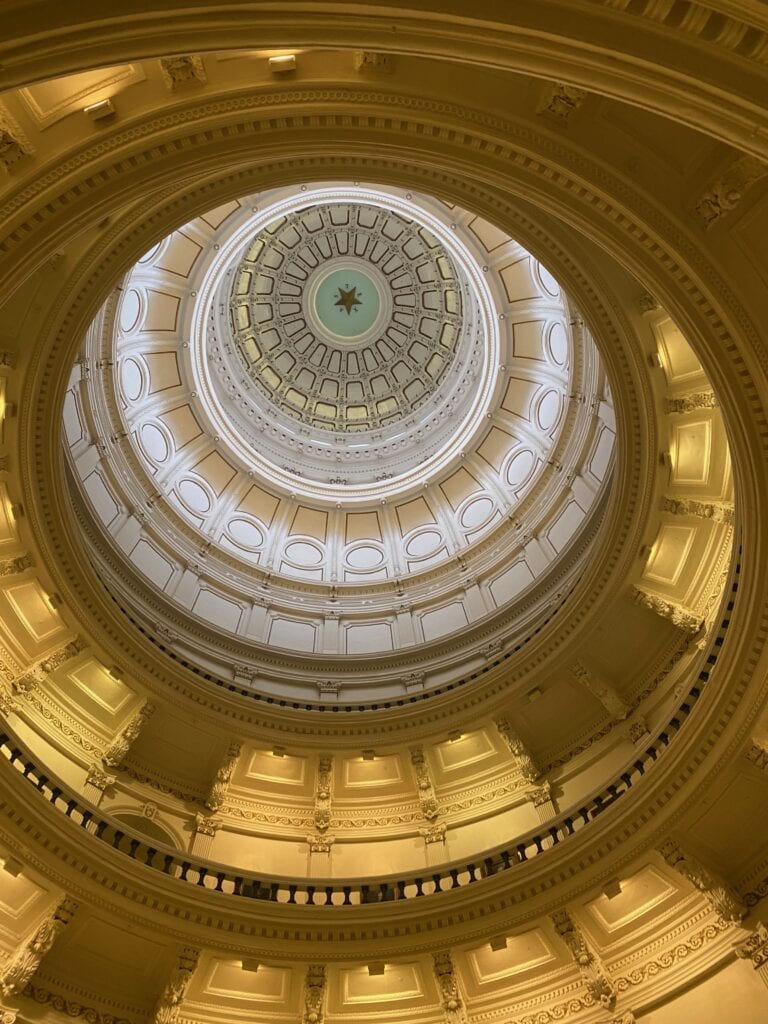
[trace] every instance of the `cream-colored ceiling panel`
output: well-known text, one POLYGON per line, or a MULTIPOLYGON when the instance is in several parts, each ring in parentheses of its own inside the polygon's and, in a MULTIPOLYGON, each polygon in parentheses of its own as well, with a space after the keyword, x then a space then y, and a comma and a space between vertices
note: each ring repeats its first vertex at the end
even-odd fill
POLYGON ((674 322, 669 317, 656 322, 653 326, 663 367, 670 385, 690 383, 699 377, 704 381, 703 369, 690 346, 674 322))
POLYGON ((17 536, 15 520, 6 484, 0 481, 0 544, 16 540, 17 536))
POLYGON ((688 525, 680 525, 662 524, 652 548, 650 557, 643 576, 654 582, 675 587, 686 567, 686 563, 696 536, 696 527, 688 525))
POLYGON ((4 870, 0 870, 0 947, 9 954, 17 950, 21 941, 34 927, 43 914, 43 910, 51 904, 51 893, 22 873, 15 876, 4 870))
POLYGON ((198 219, 215 230, 222 227, 227 220, 229 218, 241 208, 241 202, 234 200, 222 204, 212 210, 208 211, 198 219))
POLYGON ((145 332, 172 332, 176 330, 180 304, 179 296, 150 288, 147 288, 145 297, 146 309, 144 328, 145 332))
POLYGON ((445 781, 449 781, 451 774, 458 772, 465 773, 471 769, 478 770, 484 769, 487 765, 480 765, 481 762, 505 760, 502 753, 492 741, 486 730, 476 730, 463 734, 455 739, 437 744, 433 747, 438 772, 448 777, 445 781))
POLYGON ((464 627, 468 624, 468 615, 463 603, 456 601, 425 613, 420 618, 425 640, 430 641, 449 634, 464 627))
POLYGON ((472 494, 481 488, 481 481, 468 469, 461 467, 440 484, 440 488, 453 509, 457 508, 472 494))
POLYGON ((4 591, 4 595, 17 619, 35 644, 40 644, 51 640, 64 629, 65 625, 38 581, 34 579, 17 585, 7 587, 4 591))
POLYGON ((487 252, 490 252, 510 242, 509 236, 494 225, 481 217, 475 217, 468 224, 469 229, 476 236, 487 252))
POLYGON ((510 303, 528 300, 533 298, 537 298, 541 295, 541 291, 533 275, 533 259, 527 255, 498 270, 506 292, 507 298, 510 303))
POLYGON ((307 758, 285 754, 281 756, 265 750, 252 750, 242 754, 232 779, 233 785, 251 788, 256 784, 258 789, 270 788, 276 786, 290 788, 291 792, 311 792, 312 780, 307 758))
POLYGON ((40 128, 45 128, 71 113, 82 110, 87 106, 115 96, 130 85, 144 80, 146 76, 141 64, 124 64, 46 80, 19 90, 18 94, 31 116, 40 128))
POLYGON ((182 231, 176 231, 171 235, 155 263, 158 269, 173 273, 185 278, 189 276, 195 262, 202 250, 202 246, 182 231))
POLYGON ((434 512, 425 498, 420 497, 414 500, 396 506, 396 514, 402 535, 405 536, 422 526, 429 524, 433 524, 437 522, 434 512))
POLYGON ((98 518, 105 526, 109 526, 119 516, 119 507, 113 496, 110 485, 106 480, 100 467, 90 473, 83 481, 84 489, 98 518))
POLYGON ((463 972, 471 991, 487 989, 503 990, 526 980, 524 976, 563 965, 563 956, 560 950, 554 947, 550 936, 541 929, 534 928, 527 931, 506 937, 506 948, 492 950, 489 943, 456 954, 457 961, 466 963, 470 972, 463 972))
POLYGON ((190 407, 185 403, 160 414, 158 418, 164 422, 173 437, 174 447, 176 451, 180 450, 189 442, 200 435, 202 431, 190 407))
POLYGON ((672 458, 672 479, 674 484, 679 486, 688 484, 699 486, 707 486, 709 480, 712 439, 711 421, 707 418, 692 422, 688 421, 673 423, 672 430, 671 454, 672 458))
POLYGON ((192 606, 192 611, 202 618, 205 622, 219 627, 233 633, 237 631, 243 612, 243 607, 233 600, 228 599, 215 592, 202 586, 192 606))
MULTIPOLYGON (((203 954, 189 988, 185 1002, 185 1011, 193 1015, 199 1003, 200 1010, 215 1014, 217 1020, 228 1020, 227 1011, 236 1014, 238 1010, 247 1012, 249 1020, 259 1021, 285 1017, 292 1020, 299 1014, 302 996, 303 974, 300 965, 279 965, 259 963, 256 970, 248 969, 249 960, 227 959, 203 954)), ((230 1019, 242 1020, 241 1016, 234 1016, 230 1019)))
POLYGON ((180 377, 175 352, 146 352, 145 359, 150 375, 149 393, 154 394, 180 385, 180 377))
POLYGON ((347 968, 341 966, 333 970, 329 984, 328 1015, 365 1014, 375 1012, 386 1006, 389 1011, 404 1010, 428 1006, 437 997, 428 964, 420 962, 384 964, 384 974, 370 974, 366 965, 358 965, 347 968))
POLYGON ((561 551, 570 541, 586 519, 586 512, 575 499, 569 502, 547 530, 545 535, 556 551, 561 551))
POLYGON ((497 607, 501 607, 522 592, 534 579, 535 575, 525 560, 521 559, 490 582, 489 589, 491 596, 497 607))
POLYGON ((369 652, 390 651, 394 649, 394 638, 391 624, 387 622, 373 622, 346 626, 344 630, 345 641, 344 648, 347 654, 364 654, 369 652))
POLYGON ((533 414, 534 402, 543 386, 537 381, 512 375, 509 379, 505 395, 501 405, 504 410, 522 419, 533 423, 533 414))
POLYGON ((215 494, 219 496, 235 476, 235 470, 218 452, 212 451, 191 467, 192 471, 198 475, 207 482, 215 494))
POLYGON ((353 796, 376 795, 376 792, 403 786, 405 782, 401 757, 395 754, 378 755, 373 759, 367 760, 362 757, 344 758, 341 764, 339 783, 334 793, 334 798, 342 798, 346 789, 351 789, 353 796))
POLYGON ((531 320, 527 321, 517 322, 513 326, 513 353, 516 358, 541 362, 545 361, 544 336, 545 320, 531 320))
POLYGON ((268 636, 268 642, 278 647, 282 647, 298 651, 311 652, 315 650, 317 634, 317 629, 314 624, 276 615, 271 621, 268 636))
POLYGON ((670 873, 653 864, 648 864, 626 878, 620 878, 621 892, 612 898, 602 894, 586 904, 584 910, 591 919, 592 928, 601 946, 617 940, 633 929, 645 924, 649 918, 680 898, 679 888, 670 873))
POLYGON ((134 691, 122 681, 111 674, 96 658, 88 657, 74 668, 63 668, 49 676, 49 686, 54 693, 59 689, 64 690, 68 699, 73 703, 79 705, 96 719, 110 724, 119 718, 124 718, 128 713, 130 707, 137 704, 139 699, 134 691))

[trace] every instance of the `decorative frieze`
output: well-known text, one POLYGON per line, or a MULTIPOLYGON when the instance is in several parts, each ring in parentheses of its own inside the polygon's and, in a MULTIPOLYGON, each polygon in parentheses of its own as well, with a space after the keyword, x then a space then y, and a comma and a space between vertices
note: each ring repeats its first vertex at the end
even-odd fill
POLYGON ((439 816, 439 807, 436 797, 424 749, 420 746, 411 749, 411 761, 415 771, 417 786, 417 791, 421 812, 428 821, 433 821, 439 816))
POLYGON ((557 933, 568 947, 575 962, 579 969, 588 992, 597 1003, 610 1011, 614 1008, 617 995, 616 988, 597 954, 590 948, 585 937, 573 920, 567 910, 561 910, 551 916, 557 933))
POLYGON ((50 950, 56 940, 70 921, 77 909, 77 903, 65 896, 39 926, 29 940, 23 944, 5 965, 0 976, 0 989, 5 996, 20 994, 33 977, 43 958, 50 950))
POLYGON ((702 409, 714 408, 718 405, 714 394, 712 391, 702 391, 679 397, 668 398, 666 402, 667 413, 683 413, 690 412, 702 409))
POLYGON ((320 696, 333 696, 337 697, 339 695, 342 685, 340 682, 330 681, 318 681, 317 685, 320 696))
POLYGON ((433 954, 433 970, 441 998, 445 1021, 449 1024, 462 1024, 467 1020, 454 966, 450 952, 445 951, 433 954))
POLYGON ((207 78, 203 62, 200 56, 194 55, 182 55, 159 59, 160 67, 165 86, 171 91, 175 91, 183 86, 198 83, 202 84, 206 82, 207 78))
POLYGON ((331 819, 331 802, 332 782, 333 760, 331 756, 321 755, 318 760, 314 801, 313 820, 315 828, 322 833, 330 827, 331 819))
POLYGON ((494 723, 509 749, 524 780, 529 783, 536 783, 541 776, 541 772, 519 736, 506 718, 497 718, 494 723))
POLYGON ((154 1024, 175 1024, 180 1014, 181 1004, 199 961, 200 951, 193 947, 183 947, 179 952, 177 960, 162 994, 156 1005, 153 1018, 154 1024))
POLYGON ((722 503, 706 502, 690 499, 683 499, 664 497, 662 504, 662 510, 677 515, 695 516, 699 518, 710 519, 715 522, 732 525, 734 521, 734 507, 722 503))
POLYGON ((671 838, 661 844, 659 851, 669 866, 691 882, 695 888, 702 892, 712 907, 724 922, 737 925, 747 914, 748 908, 735 891, 694 857, 685 851, 671 838))
POLYGON ((554 83, 546 92, 538 108, 537 113, 553 116, 564 122, 568 121, 576 110, 582 105, 587 95, 586 91, 580 88, 563 83, 554 83))
POLYGON ((624 720, 630 712, 630 707, 608 683, 595 677, 582 663, 577 661, 571 667, 571 672, 583 687, 589 691, 603 706, 610 716, 616 721, 624 720))
POLYGON ((768 165, 758 158, 745 154, 733 161, 718 178, 711 182, 695 204, 695 212, 706 228, 710 228, 715 223, 738 206, 749 188, 768 173, 768 165))
POLYGON ((648 610, 667 620, 682 631, 692 636, 698 635, 702 631, 704 624, 703 619, 690 610, 673 602, 665 600, 638 587, 634 587, 632 597, 635 604, 648 610))
POLYGON ((237 763, 242 748, 240 742, 232 742, 229 746, 224 760, 217 770, 210 790, 205 800, 205 806, 212 811, 220 810, 224 802, 228 785, 237 763))
POLYGON ((304 1006, 302 1018, 303 1024, 322 1024, 324 1017, 324 1007, 327 981, 325 964, 310 964, 307 969, 304 997, 304 1006))

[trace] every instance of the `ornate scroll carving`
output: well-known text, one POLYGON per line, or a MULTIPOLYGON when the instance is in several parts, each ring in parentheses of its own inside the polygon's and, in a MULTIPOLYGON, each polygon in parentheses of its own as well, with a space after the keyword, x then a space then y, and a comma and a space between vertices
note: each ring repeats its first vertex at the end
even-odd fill
POLYGON ((130 748, 139 735, 147 721, 154 713, 156 706, 146 700, 141 707, 113 742, 102 755, 103 764, 109 768, 118 767, 127 754, 130 748))
POLYGON ((428 821, 433 821, 439 816, 439 807, 434 790, 429 768, 423 748, 419 746, 411 749, 411 760, 416 774, 417 790, 421 812, 428 821))
POLYGON ((633 602, 639 606, 651 611, 670 622, 685 633, 694 636, 700 633, 704 625, 703 619, 687 608, 665 600, 647 592, 638 587, 633 587, 633 602))
POLYGON ((714 408, 718 405, 714 393, 710 391, 704 391, 691 394, 680 397, 668 398, 666 403, 667 413, 683 413, 708 408, 714 408))
POLYGON ((39 926, 33 935, 6 964, 0 976, 0 988, 5 996, 21 993, 36 972, 43 958, 50 950, 58 937, 64 929, 77 909, 77 903, 65 896, 39 926))
POLYGON ((321 964, 310 964, 307 970, 304 998, 304 1007, 302 1019, 303 1024, 322 1024, 324 1016, 324 1007, 326 987, 326 967, 321 964))
POLYGON ((182 1001, 191 981, 199 960, 200 951, 192 947, 183 947, 179 952, 177 962, 173 969, 163 992, 155 1007, 154 1016, 154 1024, 175 1024, 179 1016, 182 1001))
POLYGON ((567 945, 580 972, 587 990, 594 1000, 607 1009, 612 1010, 615 1005, 617 995, 615 987, 599 957, 589 946, 583 934, 566 910, 561 910, 551 916, 557 933, 567 945))
POLYGON ((722 217, 737 207, 750 187, 757 181, 768 173, 768 166, 762 161, 750 155, 744 155, 733 161, 717 179, 711 182, 695 204, 695 211, 706 228, 710 227, 722 217))
POLYGON ((442 1000, 444 1015, 447 1024, 461 1024, 466 1021, 466 1017, 452 958, 450 952, 445 951, 433 954, 433 968, 442 1000))
POLYGON ((630 707, 608 683, 594 677, 590 671, 582 663, 577 661, 571 667, 571 672, 578 680, 603 706, 611 717, 617 721, 625 719, 629 713, 630 707))
POLYGON ((659 851, 670 866, 690 881, 706 898, 712 907, 725 923, 738 924, 747 914, 748 908, 732 888, 702 865, 697 859, 682 850, 674 840, 668 839, 659 847, 659 851))
POLYGON ((206 807, 213 811, 219 810, 223 805, 228 785, 235 768, 242 749, 240 743, 234 742, 229 745, 224 761, 217 770, 211 789, 205 801, 206 807))
POLYGON ((12 575, 20 573, 32 567, 33 562, 30 554, 24 554, 13 558, 0 561, 0 576, 12 575))
POLYGON ((711 502, 703 502, 691 499, 681 499, 665 497, 662 504, 662 511, 670 512, 676 515, 689 515, 712 520, 712 521, 731 525, 734 521, 734 510, 732 506, 711 502))
POLYGON ((160 59, 161 74, 166 87, 171 91, 175 91, 182 86, 195 83, 205 83, 207 79, 202 59, 196 55, 183 55, 160 59))
POLYGON ((538 113, 550 115, 566 122, 583 103, 587 95, 586 91, 577 87, 562 83, 554 83, 547 92, 538 108, 538 113))
POLYGON ((494 723, 506 743, 516 762, 517 766, 526 782, 535 783, 541 777, 541 772, 525 746, 522 740, 512 727, 508 720, 504 718, 497 718, 494 723))

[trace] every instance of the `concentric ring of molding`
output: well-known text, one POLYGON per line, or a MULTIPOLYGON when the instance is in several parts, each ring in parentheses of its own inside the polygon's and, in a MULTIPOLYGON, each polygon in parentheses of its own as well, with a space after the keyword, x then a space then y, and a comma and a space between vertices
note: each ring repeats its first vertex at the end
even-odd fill
MULTIPOLYGON (((487 209, 489 213, 493 209, 501 210, 504 205, 503 201, 481 197, 481 189, 476 181, 469 184, 464 180, 453 178, 452 188, 456 190, 455 194, 467 193, 473 196, 472 202, 479 204, 487 209)), ((523 180, 515 186, 519 188, 530 188, 534 195, 538 194, 541 182, 546 179, 539 178, 534 180, 530 178, 529 171, 539 170, 542 165, 527 159, 517 159, 517 166, 523 180)), ((434 167, 430 169, 430 180, 444 188, 450 177, 445 171, 437 171, 434 167)), ((676 303, 674 297, 660 279, 653 283, 663 294, 670 294, 670 302, 681 310, 681 316, 685 316, 685 310, 676 303)), ((548 188, 552 188, 555 184, 559 188, 562 184, 566 184, 565 179, 559 172, 546 178, 548 188)), ((417 159, 407 174, 411 182, 424 172, 417 159)), ((594 606, 590 600, 580 604, 577 617, 583 622, 587 607, 592 614, 594 606)), ((398 177, 401 172, 391 163, 384 161, 381 167, 387 167, 387 176, 398 177)), ((598 307, 594 306, 591 300, 585 300, 585 313, 594 312, 599 318, 598 307)), ((562 271, 557 271, 559 276, 566 281, 575 274, 565 266, 562 271)), ((536 652, 534 660, 539 657, 542 650, 547 644, 542 642, 530 648, 532 652, 536 652)), ((577 189, 574 185, 574 196, 580 197, 584 195, 583 186, 580 182, 577 189)), ((643 200, 639 197, 634 197, 634 209, 643 209, 643 200)), ((139 255, 146 248, 145 244, 134 247, 134 257, 139 255)), ((591 290, 587 283, 581 284, 576 290, 581 292, 582 288, 587 290, 583 294, 589 294, 591 290)), ((681 273, 679 267, 670 266, 673 279, 681 273)), ((637 444, 642 432, 632 432, 632 442, 637 444)), ((618 392, 620 402, 626 402, 628 392, 618 392)), ((620 195, 626 190, 624 184, 614 184, 620 195)), ((616 562, 612 549, 607 556, 609 562, 616 562)), ((566 209, 563 204, 555 201, 552 208, 566 209)), ((701 335, 694 324, 692 332, 695 337, 701 338, 701 335)), ((439 161, 439 151, 435 150, 430 157, 439 161)), ((279 171, 284 177, 286 172, 286 166, 284 162, 279 171)), ((339 166, 340 160, 331 160, 330 166, 339 166)), ((596 173, 599 179, 606 179, 603 171, 596 173)), ((397 132, 401 128, 400 124, 395 124, 392 129, 397 132)), ((568 213, 569 220, 575 215, 572 209, 568 213)), ((572 632, 573 622, 570 622, 567 632, 572 632)), ((626 520, 622 524, 624 528, 629 528, 629 524, 626 520)), ((531 228, 528 232, 535 238, 535 231, 531 228)), ((239 190, 231 190, 230 195, 242 190, 242 184, 239 190)), ((216 184, 223 188, 220 176, 216 184)), ((301 173, 297 164, 296 177, 301 173)), ((156 218, 150 218, 151 222, 156 224, 156 218)), ((509 156, 505 165, 509 166, 509 156)), ((217 155, 218 160, 221 156, 220 151, 217 155)), ((576 208, 578 209, 579 203, 577 199, 576 208)), ((604 567, 604 563, 602 563, 600 572, 604 567)), ((672 228, 672 235, 675 236, 675 232, 672 228)), ((638 526, 635 522, 633 530, 638 526)), ((149 236, 145 236, 146 240, 149 241, 149 236)), ((221 192, 218 197, 223 198, 221 192)), ((626 213, 622 212, 622 216, 626 216, 626 213)), ((558 252, 558 259, 562 258, 558 252)), ((201 137, 200 141, 201 145, 203 141, 201 137)), ((153 152, 158 153, 157 148, 153 152)), ((664 265, 670 265, 668 261, 664 265)), ((199 693, 197 699, 201 699, 199 693)), ((304 169, 306 174, 306 163, 304 169)), ((642 231, 639 236, 642 238, 642 231)), ((103 642, 107 642, 105 637, 103 642)))
MULTIPOLYGON (((571 330, 557 283, 522 248, 481 219, 428 199, 404 200, 390 189, 305 187, 248 198, 193 222, 150 252, 123 283, 121 304, 110 303, 93 328, 67 400, 70 454, 93 516, 144 578, 139 581, 118 568, 106 573, 112 590, 148 626, 185 659, 229 679, 252 680, 255 689, 301 697, 301 679, 273 669, 261 644, 315 656, 308 684, 316 697, 318 667, 343 673, 346 700, 381 698, 423 688, 425 658, 442 684, 459 679, 477 659, 494 619, 505 624, 493 641, 496 650, 533 631, 553 585, 561 589, 585 555, 611 460, 614 432, 610 397, 590 335, 582 328, 571 330), (254 233, 253 203, 261 224, 272 224, 277 214, 356 199, 414 217, 447 244, 484 296, 484 384, 474 396, 467 419, 436 455, 409 474, 369 487, 332 487, 291 479, 287 502, 278 489, 286 481, 250 451, 259 444, 246 421, 230 427, 219 403, 211 415, 214 387, 205 378, 207 310, 227 308, 215 295, 222 276, 254 233), (186 281, 180 291, 171 253, 183 245, 196 247, 197 259, 185 258, 186 281), (198 425, 196 440, 175 439, 170 419, 183 414, 198 425), (252 552, 236 544, 228 523, 248 527, 259 542, 252 552), (405 646, 420 672, 394 673, 387 665, 405 646), (380 556, 371 572, 348 563, 361 552, 380 556), (240 649, 233 666, 231 640, 223 646, 210 621, 234 636, 240 649), (188 511, 182 487, 205 503, 205 516, 188 511), (314 536, 293 526, 300 516, 323 525, 314 536), (165 589, 175 610, 171 624, 158 599, 165 589), (447 665, 446 635, 451 648, 464 647, 462 658, 447 665), (152 457, 141 438, 161 439, 162 452, 152 457), (529 466, 514 486, 510 474, 525 455, 529 466), (214 460, 222 486, 207 478, 204 467, 214 460), (115 378, 86 369, 115 363, 115 378), (159 383, 152 380, 152 361, 167 369, 159 383), (104 441, 127 432, 130 440, 114 447, 104 441), (354 679, 354 659, 367 660, 360 679, 354 679), (174 385, 166 366, 175 359, 180 371, 174 385), (285 560, 300 548, 309 565, 285 560), (147 600, 147 576, 161 594, 147 600), (482 522, 463 522, 482 506, 482 522), (481 239, 491 233, 493 253, 483 248, 481 239), (349 541, 361 519, 367 532, 349 541), (436 551, 412 551, 429 540, 436 551), (191 330, 196 342, 177 344, 191 330), (472 639, 478 627, 486 634, 480 643, 472 639), (200 621, 185 626, 187 612, 200 621)), ((477 357, 471 342, 459 354, 460 392, 473 396, 463 365, 477 357)), ((280 428, 291 444, 301 439, 295 424, 280 428)), ((417 418, 406 438, 417 444, 422 432, 417 418)), ((454 419, 437 405, 428 422, 454 419)))

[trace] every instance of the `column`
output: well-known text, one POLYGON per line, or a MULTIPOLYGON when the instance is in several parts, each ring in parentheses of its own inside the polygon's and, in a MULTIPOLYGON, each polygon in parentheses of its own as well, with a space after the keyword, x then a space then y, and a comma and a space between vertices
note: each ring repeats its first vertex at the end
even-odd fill
POLYGON ((5 965, 0 976, 0 988, 4 996, 21 994, 37 970, 43 958, 50 950, 57 939, 69 922, 77 909, 77 903, 65 896, 38 927, 32 936, 5 965))
POLYGON ((181 1004, 191 981, 199 960, 200 951, 192 947, 182 947, 178 955, 177 961, 172 971, 161 996, 156 1005, 153 1020, 154 1024, 175 1024, 180 1014, 181 1004))

